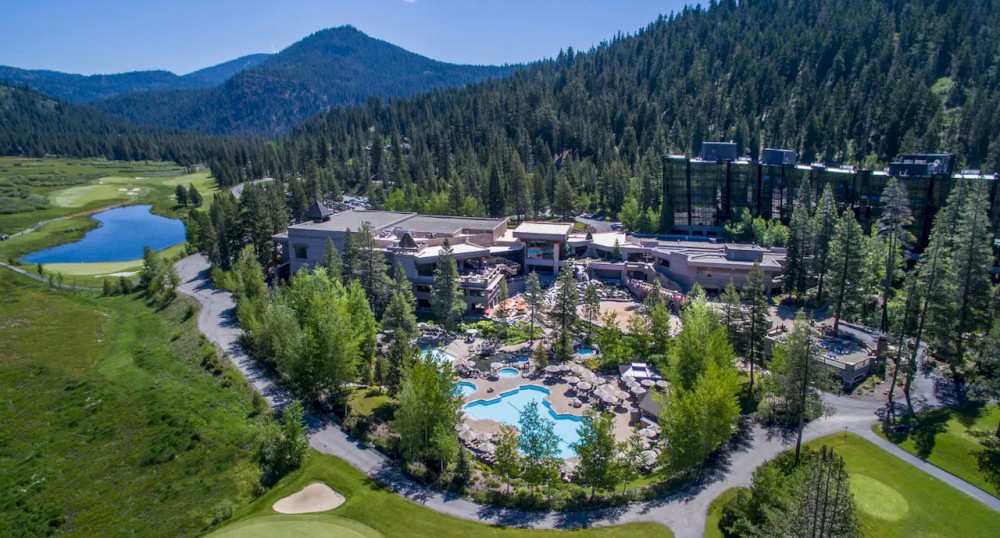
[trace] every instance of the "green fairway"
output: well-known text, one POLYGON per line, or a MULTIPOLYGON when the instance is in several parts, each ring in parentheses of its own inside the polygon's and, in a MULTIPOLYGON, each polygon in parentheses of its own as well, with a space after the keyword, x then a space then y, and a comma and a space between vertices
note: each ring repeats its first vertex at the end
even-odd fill
POLYGON ((916 418, 917 429, 907 435, 885 435, 880 425, 875 426, 876 433, 895 443, 901 448, 997 496, 1000 492, 995 484, 988 482, 980 470, 976 455, 982 451, 979 435, 994 435, 1000 420, 1000 406, 994 405, 936 409, 927 413, 919 414, 916 418))
MULTIPOLYGON (((927 538, 995 536, 1000 524, 1000 514, 933 477, 906 463, 855 434, 844 433, 826 436, 808 443, 811 448, 817 449, 823 445, 831 446, 845 461, 864 536, 884 538, 927 538)), ((706 524, 706 538, 723 536, 717 525, 724 505, 740 488, 726 491, 711 503, 706 524)))
POLYGON ((0 480, 0 536, 41 536, 55 534, 71 536, 196 536, 253 497, 259 474, 254 445, 261 419, 248 385, 236 372, 215 376, 200 365, 206 352, 195 326, 196 312, 192 302, 180 297, 164 308, 148 306, 139 295, 104 298, 46 291, 42 286, 8 271, 0 271, 0 480))
POLYGON ((143 192, 141 187, 130 187, 112 183, 99 183, 73 187, 53 192, 49 196, 51 203, 57 207, 80 208, 92 203, 104 201, 111 203, 115 201, 125 201, 138 196, 143 192))
MULTIPOLYGON (((418 505, 378 486, 367 477, 339 458, 320 454, 313 451, 304 467, 285 478, 275 487, 247 507, 237 512, 233 522, 213 533, 211 538, 237 536, 271 537, 298 536, 314 536, 306 533, 325 532, 319 523, 346 526, 347 520, 361 526, 349 528, 353 532, 376 532, 387 537, 427 536, 436 538, 497 537, 529 537, 562 536, 575 538, 608 537, 642 538, 647 537, 670 537, 673 533, 658 524, 646 523, 566 531, 543 531, 496 527, 443 515, 418 505), (271 507, 277 500, 300 490, 307 485, 316 481, 325 483, 346 497, 346 503, 325 515, 277 516, 271 507), (255 533, 260 528, 260 534, 242 534, 243 528, 255 533), (295 527, 283 526, 290 522, 302 524, 295 527), (272 521, 284 525, 276 527, 270 525, 272 521)), ((335 533, 326 536, 347 536, 335 533)))
POLYGON ((269 538, 286 537, 317 538, 326 537, 349 538, 379 538, 383 536, 373 529, 355 521, 334 516, 321 516, 299 515, 295 516, 280 515, 259 517, 245 520, 216 532, 212 536, 216 538, 269 538))

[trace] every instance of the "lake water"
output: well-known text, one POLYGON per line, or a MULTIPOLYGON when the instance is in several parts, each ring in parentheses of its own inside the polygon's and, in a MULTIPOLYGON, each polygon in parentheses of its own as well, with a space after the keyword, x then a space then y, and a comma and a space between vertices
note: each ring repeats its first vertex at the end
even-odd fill
POLYGON ((99 227, 90 231, 79 241, 62 245, 32 253, 22 258, 25 263, 78 263, 117 262, 141 259, 146 245, 157 251, 182 243, 186 240, 185 227, 182 221, 151 214, 151 205, 141 205, 113 209, 95 214, 91 217, 100 223, 99 227))

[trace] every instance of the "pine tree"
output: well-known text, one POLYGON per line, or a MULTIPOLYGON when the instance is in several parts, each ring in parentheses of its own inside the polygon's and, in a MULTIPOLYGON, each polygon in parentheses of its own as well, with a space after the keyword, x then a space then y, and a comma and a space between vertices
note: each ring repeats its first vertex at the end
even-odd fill
POLYGON ((343 283, 346 283, 355 278, 359 269, 360 257, 358 242, 356 235, 347 227, 343 241, 342 266, 343 283))
POLYGON ((814 233, 811 215, 810 188, 808 180, 803 180, 794 199, 790 221, 790 232, 787 250, 785 270, 785 288, 788 293, 801 294, 806 291, 810 277, 811 254, 814 250, 814 233))
POLYGON ((909 204, 909 197, 904 186, 893 176, 888 182, 881 196, 881 213, 877 226, 877 232, 880 237, 888 241, 888 254, 885 267, 886 272, 882 293, 882 312, 881 327, 883 331, 888 331, 889 327, 888 309, 896 262, 895 256, 897 248, 906 248, 914 239, 913 235, 909 232, 908 227, 913 221, 912 213, 909 204))
POLYGON ((587 324, 587 339, 590 340, 592 333, 593 327, 600 313, 601 296, 597 287, 592 281, 585 288, 582 303, 582 311, 587 324))
POLYGON ((457 391, 457 377, 449 365, 440 366, 431 356, 425 356, 407 368, 399 398, 399 406, 392 424, 393 430, 399 433, 403 456, 408 461, 419 461, 438 462, 442 468, 456 456, 460 447, 455 429, 459 419, 462 400, 457 391))
POLYGON ((178 184, 175 189, 175 196, 178 206, 188 206, 188 192, 182 185, 178 184))
POLYGON ((556 361, 566 361, 571 359, 574 351, 573 346, 573 334, 577 320, 577 307, 579 300, 572 265, 567 263, 563 265, 558 278, 555 303, 549 315, 556 330, 556 339, 553 345, 556 361))
POLYGON ((382 317, 382 327, 384 331, 390 334, 384 383, 389 389, 390 394, 395 395, 401 387, 403 373, 416 359, 419 354, 419 349, 411 342, 420 335, 414 310, 416 302, 412 292, 412 287, 403 270, 401 265, 397 264, 393 286, 393 295, 382 317))
POLYGON ((332 240, 328 238, 324 248, 323 266, 325 267, 331 279, 341 281, 343 277, 342 274, 342 262, 340 254, 332 240))
POLYGON ((830 244, 836 232, 837 218, 837 212, 833 192, 831 186, 827 184, 818 203, 813 217, 814 243, 815 253, 813 257, 815 267, 813 271, 818 281, 817 302, 823 304, 824 281, 828 269, 829 261, 830 244))
MULTIPOLYGON (((384 256, 377 243, 374 229, 370 222, 364 221, 355 237, 357 241, 357 257, 353 267, 354 273, 361 285, 372 309, 376 316, 380 316, 387 305, 391 295, 391 284, 388 272, 388 266, 384 256)), ((345 240, 345 253, 348 247, 345 240)))
POLYGON ((466 304, 460 286, 460 281, 456 262, 452 254, 451 247, 446 240, 441 250, 434 272, 434 282, 432 287, 431 306, 437 320, 446 328, 450 330, 456 330, 460 320, 466 309, 466 304))
POLYGON ((800 310, 795 318, 792 329, 786 341, 776 347, 773 369, 775 381, 773 387, 774 393, 782 403, 782 412, 784 419, 797 424, 797 436, 795 458, 799 462, 801 449, 802 433, 807 415, 816 398, 817 391, 825 386, 824 379, 825 373, 820 365, 816 363, 814 357, 815 351, 812 332, 805 314, 800 310))
POLYGON ((203 198, 201 194, 193 184, 189 184, 188 193, 187 198, 190 204, 194 207, 201 207, 203 202, 203 198))
POLYGON ((526 290, 524 296, 529 308, 529 319, 531 335, 529 340, 532 346, 534 343, 535 328, 538 317, 542 310, 544 298, 537 273, 533 270, 528 276, 526 282, 526 290))
POLYGON ((746 356, 750 366, 750 379, 749 390, 752 394, 755 374, 755 364, 763 367, 764 349, 766 342, 767 333, 771 326, 769 317, 770 311, 767 299, 767 293, 763 281, 764 275, 759 263, 754 261, 746 279, 741 297, 744 303, 744 318, 743 325, 746 356))
POLYGON ((853 312, 862 299, 861 283, 864 276, 864 263, 866 256, 866 238, 850 209, 846 209, 837 225, 836 233, 830 245, 831 273, 830 289, 834 302, 834 334, 838 334, 839 322, 847 312, 853 312))
POLYGON ((722 323, 726 329, 729 341, 739 355, 745 354, 743 338, 743 331, 742 327, 743 315, 740 294, 731 279, 720 296, 722 317, 722 323))
POLYGON ((862 534, 856 513, 856 509, 844 460, 829 447, 824 445, 817 454, 812 455, 809 459, 803 477, 794 489, 794 496, 797 500, 795 513, 791 515, 791 527, 794 536, 801 536, 839 538, 861 538, 862 534))

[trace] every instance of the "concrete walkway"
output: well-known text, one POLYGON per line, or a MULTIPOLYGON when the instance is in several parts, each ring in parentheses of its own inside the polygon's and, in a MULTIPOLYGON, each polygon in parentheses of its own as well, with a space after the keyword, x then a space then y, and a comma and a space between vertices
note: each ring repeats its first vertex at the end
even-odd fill
MULTIPOLYGON (((749 485, 754 469, 795 445, 794 438, 757 427, 744 428, 733 442, 732 447, 698 482, 668 496, 654 501, 634 503, 624 507, 578 512, 528 512, 481 505, 459 497, 429 489, 409 479, 379 452, 359 445, 335 425, 318 417, 310 416, 310 444, 320 452, 337 456, 398 494, 428 508, 450 516, 492 524, 542 529, 562 529, 613 525, 632 522, 654 522, 668 526, 678 538, 695 538, 703 535, 708 505, 720 494, 729 488, 749 485)), ((269 403, 279 408, 289 401, 289 394, 278 386, 248 358, 239 345, 240 329, 234 319, 235 304, 230 293, 214 289, 208 281, 208 262, 202 255, 194 255, 181 260, 177 265, 181 278, 180 291, 192 297, 203 306, 197 322, 201 331, 228 353, 232 361, 269 403)), ((824 402, 835 412, 809 424, 804 433, 804 441, 840 432, 856 433, 880 447, 1000 512, 1000 500, 972 485, 909 454, 874 434, 870 428, 879 420, 876 414, 881 403, 827 395, 824 402)))

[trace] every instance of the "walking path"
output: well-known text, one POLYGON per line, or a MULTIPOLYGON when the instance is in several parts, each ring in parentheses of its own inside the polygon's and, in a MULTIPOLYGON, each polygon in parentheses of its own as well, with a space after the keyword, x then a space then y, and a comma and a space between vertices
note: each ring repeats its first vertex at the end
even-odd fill
MULTIPOLYGON (((455 517, 492 524, 543 529, 561 529, 622 524, 632 522, 655 522, 668 526, 678 538, 693 538, 703 536, 708 505, 720 494, 729 488, 749 485, 753 472, 757 467, 793 446, 795 440, 754 425, 734 441, 734 446, 717 466, 698 482, 665 498, 614 508, 577 512, 529 512, 481 505, 455 495, 432 490, 409 479, 381 453, 361 446, 328 420, 313 416, 308 418, 310 425, 310 445, 320 452, 337 456, 398 494, 430 509, 455 517)), ((235 303, 230 293, 214 289, 208 281, 209 264, 201 254, 181 259, 177 266, 181 279, 180 291, 194 298, 202 307, 198 320, 199 328, 208 338, 227 352, 234 364, 271 405, 279 408, 290 400, 287 392, 273 383, 240 348, 239 341, 241 331, 234 318, 235 303)), ((839 432, 856 433, 896 456, 1000 512, 1000 500, 972 485, 900 449, 872 432, 881 403, 827 395, 825 403, 836 411, 831 415, 814 421, 804 429, 804 441, 839 432)))

